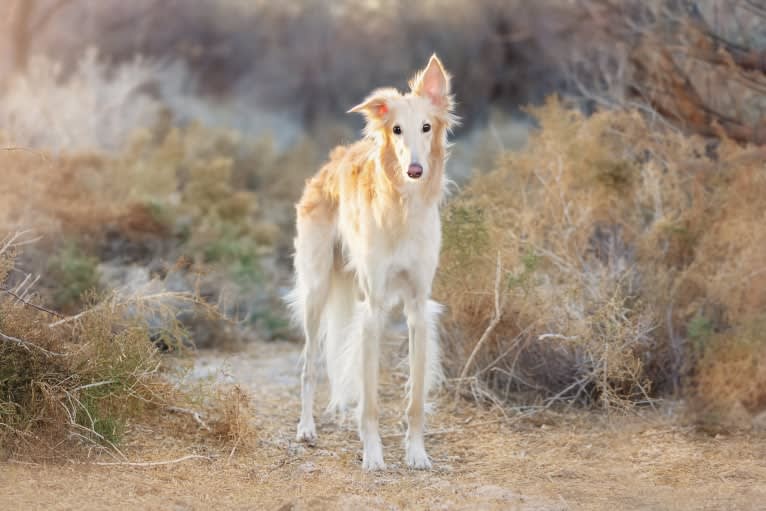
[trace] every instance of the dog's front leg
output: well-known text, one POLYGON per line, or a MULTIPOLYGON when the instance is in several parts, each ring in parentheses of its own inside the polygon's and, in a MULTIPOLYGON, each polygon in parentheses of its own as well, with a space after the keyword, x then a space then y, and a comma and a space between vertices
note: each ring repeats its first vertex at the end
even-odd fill
POLYGON ((362 368, 362 388, 360 404, 359 427, 360 437, 363 444, 363 469, 368 470, 380 470, 385 468, 383 457, 382 446, 378 426, 378 382, 380 347, 380 339, 385 319, 385 315, 382 307, 377 307, 369 298, 362 308, 362 368))
POLYGON ((429 331, 427 320, 426 305, 426 299, 414 299, 405 304, 409 336, 409 366, 410 370, 409 385, 409 401, 407 410, 408 426, 406 441, 406 461, 409 466, 416 469, 431 469, 431 463, 425 449, 424 442, 424 428, 425 418, 424 407, 426 395, 425 383, 426 373, 427 336, 429 331))

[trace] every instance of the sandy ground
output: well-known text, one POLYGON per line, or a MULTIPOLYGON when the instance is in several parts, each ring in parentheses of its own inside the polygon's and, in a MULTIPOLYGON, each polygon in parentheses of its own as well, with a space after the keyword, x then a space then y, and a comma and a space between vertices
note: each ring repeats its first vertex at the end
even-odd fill
MULTIPOLYGON (((619 510, 766 510, 766 435, 742 434, 713 437, 699 433, 660 413, 629 417, 569 412, 562 414, 549 413, 521 421, 462 402, 456 410, 449 396, 441 398, 431 420, 427 446, 435 464, 431 472, 410 471, 403 463, 403 375, 391 370, 384 375, 382 431, 388 468, 381 473, 365 474, 360 467, 361 449, 352 427, 319 416, 319 445, 308 448, 292 440, 298 412, 298 347, 287 343, 254 344, 243 354, 204 353, 192 372, 195 378, 209 376, 246 385, 252 397, 252 417, 256 438, 251 448, 209 459, 195 459, 159 466, 102 466, 82 463, 30 464, 11 462, 0 465, 0 510, 52 509, 263 509, 280 510, 323 509, 396 509, 619 510)), ((195 444, 149 428, 133 427, 123 448, 131 460, 160 461, 206 452, 205 445, 195 444)))

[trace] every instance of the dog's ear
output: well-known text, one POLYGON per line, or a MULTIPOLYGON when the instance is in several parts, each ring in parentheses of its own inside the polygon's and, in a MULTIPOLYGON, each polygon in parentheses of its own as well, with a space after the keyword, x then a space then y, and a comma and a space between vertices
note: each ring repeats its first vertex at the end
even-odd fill
POLYGON ((350 109, 347 113, 363 113, 368 119, 375 120, 381 120, 385 119, 389 112, 388 99, 385 94, 380 91, 375 91, 362 102, 350 109))
POLYGON ((450 108, 450 76, 445 70, 439 58, 434 54, 431 57, 426 68, 417 74, 410 83, 411 90, 416 94, 428 98, 432 103, 441 108, 450 108))

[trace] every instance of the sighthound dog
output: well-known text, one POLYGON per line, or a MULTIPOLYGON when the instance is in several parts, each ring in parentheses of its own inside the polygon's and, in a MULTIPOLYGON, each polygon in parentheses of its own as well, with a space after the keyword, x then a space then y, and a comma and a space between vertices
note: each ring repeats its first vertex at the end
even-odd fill
POLYGON ((439 305, 429 299, 440 252, 441 230, 439 209, 447 181, 444 171, 448 148, 447 133, 455 123, 449 77, 435 54, 424 69, 410 81, 411 91, 404 94, 392 88, 377 89, 349 112, 362 113, 366 117, 365 138, 351 145, 337 147, 330 153, 330 160, 307 183, 297 208, 297 236, 295 240, 295 286, 287 300, 305 335, 304 360, 301 381, 302 410, 296 438, 301 441, 316 442, 316 432, 313 411, 317 359, 323 350, 331 391, 330 408, 343 409, 351 402, 357 403, 359 435, 363 444, 363 469, 376 470, 385 468, 378 426, 378 379, 381 338, 391 309, 403 304, 409 335, 408 430, 406 436, 406 462, 411 468, 424 469, 432 467, 424 446, 424 404, 429 390, 441 377, 438 342, 439 305))

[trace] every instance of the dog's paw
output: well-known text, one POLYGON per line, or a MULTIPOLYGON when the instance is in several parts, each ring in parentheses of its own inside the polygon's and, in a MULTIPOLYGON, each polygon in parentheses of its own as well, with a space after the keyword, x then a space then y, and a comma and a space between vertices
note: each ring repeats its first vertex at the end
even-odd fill
POLYGON ((306 424, 302 423, 304 422, 299 423, 296 438, 297 442, 302 442, 312 446, 316 445, 317 437, 315 425, 313 422, 306 424))
POLYGON ((385 465, 383 458, 382 447, 379 442, 374 442, 364 449, 363 456, 362 466, 365 471, 376 471, 385 469, 385 465))
POLYGON ((420 470, 428 470, 432 468, 432 464, 425 450, 422 446, 414 447, 416 446, 408 446, 406 454, 406 463, 410 468, 420 470))
POLYGON ((375 455, 370 455, 366 453, 363 457, 362 467, 366 471, 376 471, 383 470, 386 468, 381 454, 375 455))

